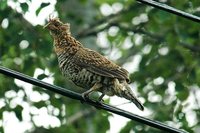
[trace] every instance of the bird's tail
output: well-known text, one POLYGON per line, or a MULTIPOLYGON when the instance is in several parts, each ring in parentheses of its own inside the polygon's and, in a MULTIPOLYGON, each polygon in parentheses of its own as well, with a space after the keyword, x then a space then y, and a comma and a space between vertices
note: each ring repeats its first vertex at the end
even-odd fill
POLYGON ((125 89, 122 89, 122 91, 120 95, 122 96, 120 97, 123 97, 128 100, 132 101, 139 109, 143 111, 144 110, 144 106, 142 104, 136 97, 132 91, 128 84, 124 85, 125 87, 125 89))

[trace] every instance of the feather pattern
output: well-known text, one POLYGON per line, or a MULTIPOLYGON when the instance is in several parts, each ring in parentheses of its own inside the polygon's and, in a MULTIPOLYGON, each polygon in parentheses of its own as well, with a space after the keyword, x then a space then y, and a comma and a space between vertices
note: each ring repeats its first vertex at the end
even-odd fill
POLYGON ((144 108, 140 101, 136 97, 132 91, 128 84, 130 80, 129 79, 129 75, 128 71, 109 60, 97 52, 90 49, 84 47, 79 41, 72 37, 70 30, 70 26, 68 23, 64 24, 57 18, 55 19, 50 19, 49 23, 45 27, 50 30, 50 34, 54 37, 54 48, 58 58, 59 66, 63 75, 73 82, 75 84, 87 90, 82 94, 84 99, 89 96, 90 92, 97 91, 103 94, 99 97, 99 101, 101 101, 104 95, 112 96, 115 95, 125 98, 131 101, 141 110, 145 109, 144 108))
POLYGON ((95 51, 85 48, 83 48, 76 52, 76 53, 73 58, 75 58, 75 62, 74 63, 80 66, 85 68, 89 71, 97 74, 103 76, 107 77, 116 78, 120 79, 125 80, 128 82, 129 82, 128 71, 110 61, 100 54, 95 51))

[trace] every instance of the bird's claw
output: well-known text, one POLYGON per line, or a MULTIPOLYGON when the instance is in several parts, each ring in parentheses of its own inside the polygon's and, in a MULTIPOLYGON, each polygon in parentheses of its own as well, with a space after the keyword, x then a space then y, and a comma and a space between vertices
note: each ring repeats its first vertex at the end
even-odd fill
POLYGON ((85 100, 83 101, 87 101, 89 99, 89 95, 85 93, 83 93, 81 94, 83 99, 85 100))

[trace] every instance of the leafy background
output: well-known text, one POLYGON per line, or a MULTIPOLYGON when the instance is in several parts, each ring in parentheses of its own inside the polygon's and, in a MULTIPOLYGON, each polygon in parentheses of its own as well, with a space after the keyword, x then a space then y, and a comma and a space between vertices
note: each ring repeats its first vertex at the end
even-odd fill
MULTIPOLYGON (((126 68, 130 71, 130 75, 133 86, 137 86, 138 95, 144 103, 148 115, 144 116, 151 119, 160 121, 177 128, 183 129, 191 133, 199 133, 200 131, 200 68, 199 54, 200 50, 200 24, 145 5, 132 0, 74 0, 46 1, 40 2, 34 9, 35 21, 27 20, 33 7, 30 5, 37 0, 0 0, 0 64, 4 66, 34 77, 81 93, 83 90, 75 86, 64 78, 61 74, 58 68, 57 61, 52 45, 53 40, 47 31, 43 29, 44 21, 53 11, 62 21, 71 23, 71 31, 73 35, 82 42, 85 46, 98 51, 126 68)), ((15 127, 9 124, 7 116, 14 116, 16 121, 25 126, 22 132, 41 133, 51 133, 58 132, 63 133, 67 131, 71 133, 77 132, 84 133, 96 133, 109 132, 110 126, 109 118, 113 115, 103 110, 98 110, 92 107, 37 87, 26 84, 17 80, 0 75, 0 132, 8 132, 6 127, 15 127), (48 124, 45 119, 41 120, 48 115, 48 120, 58 124, 48 124), (41 116, 40 112, 43 112, 41 116)), ((169 5, 195 15, 200 16, 200 4, 198 0, 159 0, 169 5)), ((140 132, 157 133, 161 131, 133 121, 129 121, 119 132, 122 133, 133 132, 138 133, 140 132)))

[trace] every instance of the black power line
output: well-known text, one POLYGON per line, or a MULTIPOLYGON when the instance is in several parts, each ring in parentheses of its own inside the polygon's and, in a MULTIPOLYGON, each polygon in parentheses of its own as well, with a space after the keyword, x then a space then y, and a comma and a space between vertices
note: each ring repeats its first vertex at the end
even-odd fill
POLYGON ((150 126, 161 130, 173 133, 186 133, 185 131, 171 127, 163 123, 145 118, 131 113, 127 111, 102 103, 103 104, 100 104, 94 101, 90 100, 85 101, 80 94, 69 90, 58 86, 52 85, 50 84, 39 80, 13 70, 0 66, 0 73, 4 74, 4 75, 18 79, 23 81, 46 89, 57 93, 62 95, 76 100, 80 100, 82 102, 86 103, 95 107, 99 109, 103 109, 119 115, 136 121, 150 126))
POLYGON ((138 1, 145 4, 155 7, 168 12, 175 14, 182 17, 186 18, 195 22, 200 22, 200 17, 193 15, 189 13, 187 13, 183 11, 177 9, 162 3, 157 2, 152 0, 136 0, 138 1))

